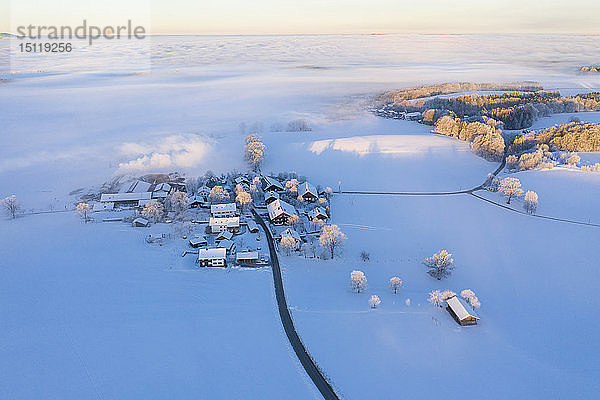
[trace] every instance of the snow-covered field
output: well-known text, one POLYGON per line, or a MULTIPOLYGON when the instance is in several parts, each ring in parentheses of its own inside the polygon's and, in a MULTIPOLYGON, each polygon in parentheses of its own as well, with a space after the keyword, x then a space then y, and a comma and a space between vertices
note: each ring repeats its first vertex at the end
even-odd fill
MULTIPOLYGON (((109 48, 99 47, 65 58, 15 59, 21 70, 0 86, 0 198, 16 193, 26 211, 72 208, 72 190, 100 184, 114 175, 179 171, 191 175, 244 169, 241 151, 245 134, 258 129, 267 146, 266 172, 295 171, 319 184, 347 190, 448 191, 478 186, 496 166, 471 154, 465 143, 429 134, 430 127, 410 122, 379 119, 364 111, 371 95, 384 90, 443 81, 501 81, 534 80, 569 93, 600 87, 600 75, 577 75, 575 66, 592 63, 600 56, 594 37, 553 36, 358 35, 290 37, 153 37, 152 69, 141 71, 109 48), (312 132, 274 132, 296 118, 306 119, 312 132)), ((333 219, 349 237, 343 258, 333 262, 283 258, 285 282, 296 325, 310 352, 345 398, 464 397, 465 388, 483 398, 593 398, 599 388, 595 368, 599 363, 596 252, 599 230, 516 215, 467 195, 443 197, 334 197, 333 219), (480 326, 461 329, 445 312, 426 304, 426 292, 435 289, 474 289, 482 302, 480 326), (444 247, 455 254, 457 269, 448 281, 439 283, 426 276, 421 260, 444 247), (352 269, 364 269, 371 286, 366 294, 350 294, 347 280, 352 269), (397 297, 388 292, 387 280, 398 274, 406 284, 397 297), (377 293, 383 302, 377 310, 368 310, 367 294, 377 293), (363 266, 357 256, 363 248, 371 253, 371 261, 363 266)), ((147 233, 169 229, 158 223, 148 230, 115 223, 83 224, 73 213, 28 215, 14 221, 0 219, 0 342, 0 399, 12 399, 314 398, 319 397, 287 342, 276 309, 269 269, 196 270, 190 257, 181 258, 179 246, 150 247, 142 240, 147 233)), ((598 175, 558 170, 518 173, 524 187, 539 192, 539 212, 600 223, 594 200, 599 195, 598 175)), ((537 121, 535 129, 570 120, 567 114, 537 121)), ((582 120, 599 121, 598 113, 577 114, 582 120)), ((598 154, 585 154, 581 158, 598 161, 598 154)))
MULTIPOLYGON (((333 220, 348 236, 343 258, 332 262, 286 256, 282 261, 289 303, 299 331, 312 354, 347 398, 392 398, 397 396, 427 398, 441 396, 451 399, 465 398, 465 384, 472 396, 490 399, 594 398, 600 386, 597 376, 598 354, 599 300, 595 294, 600 278, 596 270, 599 228, 576 226, 541 220, 508 212, 467 195, 440 197, 335 196, 333 220), (427 302, 427 293, 435 289, 459 291, 468 288, 473 289, 481 301, 480 326, 460 328, 445 310, 434 307, 427 302), (440 282, 427 275, 421 260, 442 249, 453 252, 456 268, 451 278, 440 282), (349 272, 358 269, 366 273, 369 289, 357 295, 349 290, 349 272), (391 276, 399 276, 405 283, 396 296, 387 288, 391 276), (371 294, 377 294, 383 302, 376 310, 370 309, 367 300, 371 294), (364 263, 358 259, 361 249, 370 252, 371 261, 364 263)), ((541 191, 547 198, 561 194, 541 191)), ((590 201, 589 191, 580 193, 590 201)))

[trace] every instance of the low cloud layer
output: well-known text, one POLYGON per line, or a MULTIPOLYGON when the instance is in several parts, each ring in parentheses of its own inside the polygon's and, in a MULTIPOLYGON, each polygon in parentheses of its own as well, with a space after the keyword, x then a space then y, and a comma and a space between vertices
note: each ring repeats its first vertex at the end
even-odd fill
POLYGON ((176 167, 185 168, 192 168, 197 166, 204 162, 207 156, 212 150, 214 146, 213 140, 203 136, 190 134, 186 135, 174 135, 162 138, 158 142, 150 143, 126 143, 121 146, 119 150, 124 157, 136 157, 128 161, 119 164, 119 169, 123 171, 141 170, 145 171, 152 170, 163 170, 176 167))

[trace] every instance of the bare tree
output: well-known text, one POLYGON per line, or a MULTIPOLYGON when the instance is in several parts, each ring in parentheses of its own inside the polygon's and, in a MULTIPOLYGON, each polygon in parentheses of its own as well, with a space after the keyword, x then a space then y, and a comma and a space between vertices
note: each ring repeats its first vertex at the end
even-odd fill
POLYGON ((440 280, 449 276, 454 268, 452 254, 447 252, 446 250, 442 250, 431 257, 426 258, 423 263, 428 269, 428 274, 436 279, 440 280))
POLYGON ((85 223, 87 223, 89 219, 89 214, 91 211, 91 206, 85 202, 81 202, 77 204, 76 209, 81 218, 83 219, 85 223))
POLYGON ((363 250, 360 253, 360 257, 361 261, 366 263, 366 262, 370 261, 370 255, 367 251, 363 250))
POLYGON ((2 205, 4 209, 6 214, 10 217, 14 219, 16 218, 21 208, 20 204, 16 196, 12 195, 5 198, 0 202, 2 205))
POLYGON ((333 259, 336 251, 343 246, 344 241, 347 239, 346 235, 342 233, 337 225, 327 225, 322 228, 321 234, 319 238, 319 242, 322 247, 327 250, 330 255, 331 259, 333 259))

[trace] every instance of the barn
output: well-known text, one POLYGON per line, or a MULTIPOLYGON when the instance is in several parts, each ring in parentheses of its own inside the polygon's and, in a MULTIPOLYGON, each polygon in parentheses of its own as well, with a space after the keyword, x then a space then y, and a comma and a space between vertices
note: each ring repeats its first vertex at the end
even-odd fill
POLYGON ((458 323, 463 326, 468 325, 476 325, 480 318, 474 313, 469 311, 462 301, 456 296, 456 295, 446 300, 447 304, 448 304, 446 308, 447 310, 458 323))

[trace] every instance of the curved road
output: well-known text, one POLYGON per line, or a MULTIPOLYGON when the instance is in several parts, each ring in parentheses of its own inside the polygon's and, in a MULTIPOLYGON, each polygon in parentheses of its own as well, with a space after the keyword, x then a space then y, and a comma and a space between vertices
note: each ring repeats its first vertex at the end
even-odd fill
POLYGON ((322 395, 325 400, 340 400, 333 388, 310 355, 303 344, 294 326, 286 301, 280 267, 272 236, 262 217, 253 209, 251 209, 257 223, 262 227, 266 235, 270 253, 273 276, 275 291, 280 317, 286 334, 290 343, 302 365, 313 382, 322 395))

